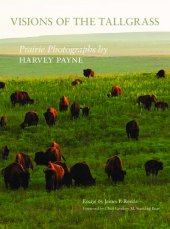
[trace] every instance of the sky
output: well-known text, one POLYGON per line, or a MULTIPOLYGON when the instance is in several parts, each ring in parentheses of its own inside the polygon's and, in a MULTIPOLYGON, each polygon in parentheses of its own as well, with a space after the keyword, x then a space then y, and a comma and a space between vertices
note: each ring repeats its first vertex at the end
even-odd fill
POLYGON ((4 38, 25 37, 29 37, 47 35, 74 34, 97 33, 107 33, 130 32, 135 32, 170 31, 170 25, 169 0, 97 0, 1 0, 0 7, 0 39, 4 38), (113 18, 116 18, 116 24, 119 24, 119 18, 123 18, 123 23, 128 18, 139 18, 141 24, 145 18, 158 18, 159 22, 159 25, 149 26, 113 26, 113 18), (18 24, 19 20, 18 18, 38 18, 33 20, 34 22, 42 18, 50 18, 52 21, 52 25, 48 26, 44 25, 24 26, 18 24), (96 24, 91 26, 89 25, 80 25, 76 26, 73 18, 82 17, 83 19, 88 18, 88 23, 90 23, 89 18, 94 18, 96 24), (57 18, 59 24, 63 22, 61 18, 68 18, 69 21, 67 25, 57 25, 56 20, 57 18), (103 26, 100 25, 99 17, 104 17, 103 26), (112 25, 108 24, 106 26, 107 18, 111 19, 112 25), (11 17, 14 23, 16 21, 15 26, 12 22, 11 17))

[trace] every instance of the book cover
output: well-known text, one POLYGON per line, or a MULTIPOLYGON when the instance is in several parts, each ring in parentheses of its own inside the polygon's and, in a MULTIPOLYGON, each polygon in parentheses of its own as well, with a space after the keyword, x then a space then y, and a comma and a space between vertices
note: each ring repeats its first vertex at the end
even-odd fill
POLYGON ((130 228, 170 228, 169 208, 170 202, 169 196, 170 180, 169 176, 170 168, 169 151, 170 121, 169 117, 170 89, 169 73, 170 67, 170 27, 169 4, 168 0, 161 1, 109 0, 105 1, 51 0, 47 1, 43 0, 5 0, 0 3, 0 143, 1 154, 0 167, 1 172, 0 187, 0 228, 87 228, 91 229, 130 228))

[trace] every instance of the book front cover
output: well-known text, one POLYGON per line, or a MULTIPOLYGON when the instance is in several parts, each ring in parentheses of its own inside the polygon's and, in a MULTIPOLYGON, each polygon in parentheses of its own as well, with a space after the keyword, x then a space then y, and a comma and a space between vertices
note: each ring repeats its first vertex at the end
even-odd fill
POLYGON ((0 167, 1 172, 0 187, 0 228, 106 228, 169 228, 170 223, 169 212, 170 165, 169 154, 169 130, 170 122, 169 118, 170 88, 169 74, 170 66, 170 41, 168 0, 160 1, 110 0, 104 1, 34 0, 6 0, 1 3, 0 14, 0 143, 1 154, 0 167))

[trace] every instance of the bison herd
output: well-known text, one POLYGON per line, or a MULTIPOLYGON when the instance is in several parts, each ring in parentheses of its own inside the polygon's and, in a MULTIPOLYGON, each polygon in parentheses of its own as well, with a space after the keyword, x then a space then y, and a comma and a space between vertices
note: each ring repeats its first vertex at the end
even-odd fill
MULTIPOLYGON (((39 152, 35 153, 34 162, 35 160, 36 165, 45 165, 46 167, 43 171, 45 175, 45 187, 47 191, 55 190, 60 188, 64 185, 70 187, 74 181, 75 186, 86 186, 95 185, 96 180, 92 175, 89 167, 86 162, 79 162, 75 164, 69 169, 64 161, 62 163, 62 157, 66 162, 66 160, 61 154, 60 149, 60 145, 54 141, 48 148, 45 152, 39 152)), ((30 157, 26 154, 19 152, 16 156, 15 161, 2 170, 1 172, 4 178, 5 186, 6 188, 10 187, 12 189, 18 189, 19 187, 28 188, 30 176, 29 168, 33 169, 33 163, 30 157)), ((118 155, 115 155, 106 161, 105 168, 105 172, 110 180, 110 176, 113 183, 122 182, 124 181, 124 177, 127 171, 123 170, 122 162, 118 155)), ((163 163, 159 161, 155 160, 150 160, 145 163, 144 168, 145 166, 146 175, 148 176, 151 174, 157 176, 159 170, 163 170, 163 163)), ((4 150, 7 150, 9 154, 9 150, 6 146, 4 150)))
MULTIPOLYGON (((61 153, 60 144, 54 142, 43 152, 36 152, 34 159, 36 165, 43 165, 47 167, 44 169, 46 189, 48 191, 59 189, 62 185, 71 186, 74 179, 74 185, 78 186, 82 185, 84 186, 95 185, 96 180, 92 175, 89 167, 86 162, 79 162, 75 164, 69 169, 66 164, 66 160, 61 153)), ((33 162, 29 156, 21 152, 16 155, 15 161, 2 170, 1 172, 4 178, 6 188, 10 187, 12 189, 18 189, 19 187, 28 188, 30 176, 29 169, 33 169, 33 162)), ((106 161, 105 168, 105 172, 110 180, 110 176, 112 181, 115 185, 118 182, 123 182, 126 174, 126 170, 123 170, 122 162, 118 155, 115 155, 106 161)), ((70 105, 71 120, 78 119, 81 109, 83 116, 89 116, 90 107, 82 107, 75 101, 71 104, 66 96, 61 96, 59 103, 59 111, 62 112, 67 111, 70 105)), ((142 95, 137 98, 137 103, 140 108, 141 104, 146 110, 150 111, 152 104, 154 104, 156 110, 160 109, 164 110, 168 108, 168 103, 163 101, 157 101, 156 95, 142 95)), ((18 103, 22 105, 34 103, 34 99, 31 99, 28 93, 24 91, 18 91, 11 94, 10 98, 13 107, 18 103)), ((163 170, 163 163, 156 160, 148 160, 144 166, 147 177, 151 174, 157 176, 159 170, 163 170)), ((139 124, 134 120, 127 122, 125 129, 126 131, 127 137, 138 140, 139 136, 139 124)), ((23 130, 26 126, 37 125, 39 121, 38 113, 34 111, 30 111, 25 114, 24 120, 20 126, 23 130)), ((50 127, 56 124, 58 113, 56 109, 50 106, 43 115, 48 126, 50 127)), ((122 96, 122 91, 121 87, 116 85, 112 87, 111 92, 107 93, 107 97, 122 96)), ((2 150, 2 160, 8 160, 9 150, 7 146, 4 146, 2 150)), ((86 77, 94 77, 95 72, 91 69, 85 69, 82 74, 86 77)), ((2 116, 0 119, 0 126, 2 127, 6 125, 6 117, 2 116)), ((158 78, 165 77, 165 70, 161 70, 156 74, 158 78)), ((82 80, 77 79, 72 82, 72 87, 82 83, 82 80)), ((5 83, 0 82, 0 88, 5 88, 5 83)))

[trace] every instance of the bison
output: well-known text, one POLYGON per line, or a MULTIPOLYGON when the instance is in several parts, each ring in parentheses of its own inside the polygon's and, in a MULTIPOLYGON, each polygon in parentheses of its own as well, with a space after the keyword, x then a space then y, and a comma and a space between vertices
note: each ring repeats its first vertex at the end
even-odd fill
POLYGON ((131 121, 126 124, 126 129, 127 137, 130 138, 138 140, 139 134, 139 127, 138 123, 134 120, 131 121))
POLYGON ((15 162, 11 164, 4 169, 2 171, 3 177, 4 175, 4 180, 6 188, 8 188, 10 186, 11 189, 18 189, 21 185, 24 189, 28 188, 29 181, 30 175, 28 170, 24 170, 23 166, 20 164, 15 162))
POLYGON ((0 89, 4 89, 5 87, 5 83, 4 82, 0 82, 0 89))
POLYGON ((44 114, 44 115, 46 122, 49 127, 55 125, 56 119, 57 121, 58 113, 55 108, 51 107, 47 109, 47 110, 44 114))
POLYGON ((126 171, 123 170, 122 166, 122 162, 118 156, 116 155, 112 157, 107 160, 105 167, 105 172, 106 172, 108 176, 108 180, 109 179, 111 175, 112 182, 116 184, 116 183, 120 181, 124 181, 124 176, 126 175, 126 171))
POLYGON ((0 119, 0 126, 2 127, 6 126, 7 122, 7 118, 5 116, 1 116, 0 119))
POLYGON ((62 156, 59 149, 55 147, 49 147, 46 152, 39 152, 35 153, 35 157, 34 160, 37 165, 48 165, 49 161, 53 162, 57 162, 62 160, 62 157, 65 161, 65 159, 63 155, 62 156))
POLYGON ((149 111, 151 108, 152 103, 156 103, 156 96, 154 95, 143 95, 145 96, 140 96, 137 98, 137 102, 139 106, 142 104, 144 105, 145 109, 147 109, 149 111))
POLYGON ((74 80, 71 84, 72 86, 76 86, 77 85, 82 84, 82 80, 78 79, 74 80))
POLYGON ((21 164, 25 171, 26 170, 30 168, 33 170, 33 164, 31 159, 30 156, 21 152, 17 153, 15 161, 16 163, 21 164))
POLYGON ((31 111, 29 112, 27 112, 25 116, 24 121, 20 126, 23 130, 26 126, 37 125, 39 121, 39 120, 37 112, 31 111))
POLYGON ((70 108, 71 114, 71 118, 74 119, 78 118, 79 116, 80 111, 80 107, 78 103, 77 102, 73 102, 73 103, 70 108))
POLYGON ((68 98, 66 96, 62 96, 60 99, 59 106, 59 111, 67 111, 68 110, 69 102, 68 98))
POLYGON ((94 73, 95 74, 93 70, 91 69, 85 69, 84 68, 83 73, 84 76, 89 78, 90 76, 93 77, 94 77, 94 73))
POLYGON ((84 186, 95 185, 95 180, 92 176, 88 165, 84 162, 80 162, 78 163, 77 163, 71 167, 70 171, 72 179, 75 180, 75 185, 77 186, 82 185, 84 186))
POLYGON ((30 97, 27 92, 22 91, 18 91, 13 93, 12 92, 11 97, 10 95, 12 105, 15 106, 16 103, 18 103, 22 105, 29 104, 33 104, 34 102, 34 100, 30 98, 30 97))
POLYGON ((72 184, 72 180, 70 172, 66 164, 66 163, 59 161, 54 163, 63 167, 62 168, 64 169, 64 175, 62 180, 62 184, 68 186, 66 187, 70 187, 72 184))
POLYGON ((80 109, 82 109, 82 115, 84 116, 88 116, 89 114, 90 108, 89 107, 85 107, 81 108, 80 106, 80 109))
POLYGON ((9 148, 7 146, 7 145, 3 147, 2 150, 2 158, 3 160, 7 160, 9 155, 9 148))
POLYGON ((163 110, 168 109, 168 103, 167 102, 159 101, 160 102, 156 102, 155 105, 155 109, 157 109, 158 111, 159 108, 163 110))
POLYGON ((156 75, 157 77, 158 78, 164 78, 166 73, 165 70, 162 69, 158 71, 156 75))
POLYGON ((146 174, 148 177, 151 173, 152 174, 156 176, 158 175, 158 171, 161 170, 163 170, 163 163, 159 161, 155 160, 150 160, 146 162, 144 166, 145 168, 146 174))
POLYGON ((113 86, 110 94, 109 92, 107 95, 109 97, 119 96, 122 95, 122 90, 120 86, 113 86))
POLYGON ((57 164, 56 164, 49 162, 49 167, 44 171, 45 175, 46 185, 46 190, 49 191, 59 189, 61 187, 63 178, 64 176, 64 171, 63 167, 57 164))

